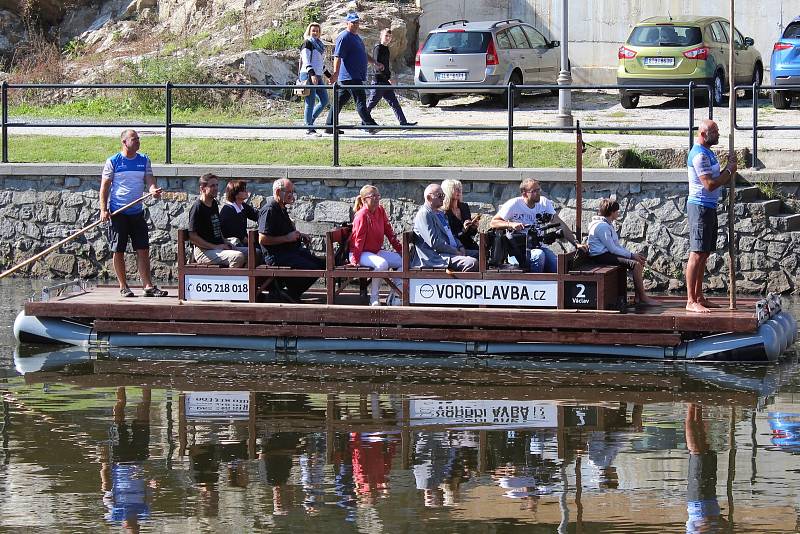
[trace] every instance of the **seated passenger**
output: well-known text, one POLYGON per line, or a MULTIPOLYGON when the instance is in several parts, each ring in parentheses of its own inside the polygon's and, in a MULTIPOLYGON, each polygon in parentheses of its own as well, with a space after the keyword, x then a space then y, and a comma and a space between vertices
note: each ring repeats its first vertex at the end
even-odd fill
POLYGON ((250 204, 245 202, 249 196, 247 189, 247 182, 243 180, 230 180, 226 187, 225 196, 227 203, 221 208, 219 216, 223 235, 226 239, 236 239, 239 246, 247 246, 247 219, 258 222, 258 213, 250 204))
POLYGON ((441 186, 445 196, 443 208, 447 216, 449 226, 454 235, 461 243, 466 250, 477 251, 479 248, 473 237, 478 233, 478 221, 480 218, 480 213, 473 218, 469 207, 466 203, 462 202, 463 188, 459 180, 448 179, 443 181, 441 186))
MULTIPOLYGON (((365 185, 360 191, 354 207, 355 214, 353 224, 352 234, 349 240, 350 252, 349 259, 352 264, 370 267, 375 271, 385 271, 402 268, 402 259, 399 253, 403 250, 401 244, 397 239, 386 214, 380 203, 381 196, 377 188, 371 185, 365 185), (396 251, 382 250, 385 236, 396 251)), ((371 281, 370 306, 380 306, 379 293, 382 278, 376 277, 371 281)), ((387 303, 392 301, 393 288, 387 298, 387 303)), ((399 287, 400 280, 393 280, 394 285, 399 287)))
POLYGON ((618 201, 607 198, 603 198, 600 203, 598 215, 593 217, 588 230, 589 257, 592 261, 599 264, 621 266, 632 272, 634 281, 636 298, 637 303, 655 306, 661 306, 661 302, 646 295, 643 282, 643 267, 646 262, 646 258, 639 254, 631 252, 620 245, 617 233, 612 223, 618 219, 620 207, 618 201))
POLYGON ((491 221, 490 225, 491 229, 504 229, 514 231, 520 231, 531 227, 538 233, 538 246, 526 250, 528 262, 528 271, 536 273, 555 273, 557 269, 557 255, 544 244, 544 233, 543 224, 559 224, 565 238, 576 247, 577 245, 573 232, 560 220, 550 200, 541 195, 541 187, 536 180, 528 178, 522 181, 520 185, 521 196, 510 199, 503 204, 491 221))
POLYGON ((462 245, 455 238, 449 228, 446 217, 440 210, 445 196, 439 184, 430 184, 424 191, 425 203, 418 211, 414 219, 415 249, 411 262, 411 267, 446 267, 451 270, 464 272, 477 271, 478 267, 477 259, 469 255, 462 245))
POLYGON ((189 211, 188 227, 190 240, 195 246, 194 253, 195 262, 206 263, 239 268, 245 265, 247 257, 247 247, 237 247, 226 241, 222 233, 219 215, 219 207, 216 199, 218 190, 219 179, 215 174, 207 173, 199 178, 200 195, 189 211))
MULTIPOLYGON (((294 223, 289 217, 286 207, 295 201, 294 185, 290 180, 284 178, 276 180, 273 184, 273 199, 261 206, 258 225, 259 239, 267 265, 287 266, 299 269, 320 270, 325 268, 325 260, 316 256, 307 248, 310 243, 309 236, 296 230, 294 223)), ((297 302, 305 291, 316 281, 317 277, 296 278, 288 277, 281 281, 286 286, 288 300, 297 302)), ((270 292, 273 298, 282 296, 277 284, 273 283, 270 292)))

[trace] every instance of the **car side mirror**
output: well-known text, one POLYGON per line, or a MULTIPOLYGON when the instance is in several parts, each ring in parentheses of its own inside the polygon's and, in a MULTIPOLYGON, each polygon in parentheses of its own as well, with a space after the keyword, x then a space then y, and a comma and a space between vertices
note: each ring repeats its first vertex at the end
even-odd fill
POLYGON ((745 46, 748 47, 754 46, 754 39, 750 37, 745 37, 744 42, 745 46))
POLYGON ((549 42, 549 47, 552 48, 560 47, 560 41, 556 40, 549 42))

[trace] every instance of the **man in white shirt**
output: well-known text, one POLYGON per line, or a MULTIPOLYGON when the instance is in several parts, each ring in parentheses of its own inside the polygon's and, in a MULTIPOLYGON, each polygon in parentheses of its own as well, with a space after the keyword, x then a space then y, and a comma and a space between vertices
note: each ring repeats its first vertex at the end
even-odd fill
MULTIPOLYGON (((540 226, 542 218, 549 219, 549 223, 559 223, 566 239, 573 245, 577 246, 574 234, 560 219, 556 213, 551 201, 542 195, 540 184, 536 180, 528 178, 522 181, 520 185, 521 196, 510 199, 503 204, 491 221, 490 225, 491 229, 504 229, 514 231, 522 230, 526 226, 535 225, 540 226)), ((541 244, 539 248, 529 249, 529 271, 539 273, 543 272, 554 273, 557 269, 557 255, 545 245, 541 244)))

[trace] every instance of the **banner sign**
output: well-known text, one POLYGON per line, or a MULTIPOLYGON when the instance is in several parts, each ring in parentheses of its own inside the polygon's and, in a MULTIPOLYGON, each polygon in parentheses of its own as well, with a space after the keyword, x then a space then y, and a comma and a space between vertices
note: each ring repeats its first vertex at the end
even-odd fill
POLYGON ((582 282, 565 282, 564 286, 565 300, 565 308, 570 309, 597 309, 597 282, 580 281, 582 282))
POLYGON ((249 419, 250 397, 250 392, 224 392, 214 391, 212 392, 188 392, 185 397, 185 417, 190 418, 210 418, 243 419, 249 419))
POLYGON ((462 400, 414 399, 410 401, 410 422, 411 426, 430 425, 479 425, 475 428, 487 426, 506 428, 545 428, 558 426, 557 408, 555 404, 538 401, 478 400, 462 400))
POLYGON ((522 307, 557 307, 558 285, 557 281, 501 280, 466 280, 444 279, 410 279, 410 304, 445 305, 476 305, 522 307))
POLYGON ((211 300, 234 301, 249 301, 249 285, 247 276, 194 275, 185 275, 185 298, 189 301, 206 301, 211 300))

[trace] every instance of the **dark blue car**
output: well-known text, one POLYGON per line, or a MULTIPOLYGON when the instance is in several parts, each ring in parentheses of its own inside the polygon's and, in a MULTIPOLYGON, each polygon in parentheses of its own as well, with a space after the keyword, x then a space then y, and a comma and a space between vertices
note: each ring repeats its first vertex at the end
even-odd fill
POLYGON ((785 90, 777 89, 772 91, 772 99, 774 107, 778 109, 789 109, 793 96, 800 95, 800 18, 798 16, 787 25, 779 41, 774 44, 770 65, 771 85, 776 86, 795 85, 799 87, 785 90))

